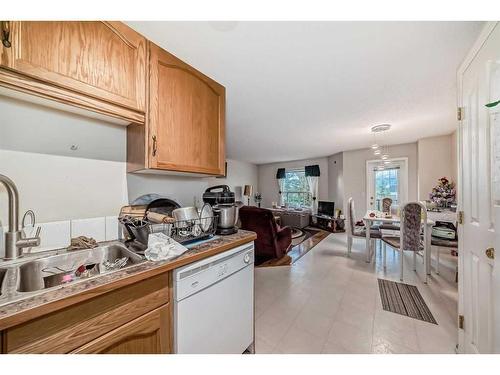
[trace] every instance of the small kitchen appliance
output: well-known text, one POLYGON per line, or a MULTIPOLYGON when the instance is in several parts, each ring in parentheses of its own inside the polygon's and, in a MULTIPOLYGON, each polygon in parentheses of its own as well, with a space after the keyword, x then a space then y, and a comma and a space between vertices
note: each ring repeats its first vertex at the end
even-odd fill
POLYGON ((203 202, 211 205, 213 209, 214 215, 218 217, 216 234, 225 235, 233 234, 237 232, 236 222, 238 221, 238 208, 235 203, 235 197, 234 192, 231 192, 229 186, 225 185, 217 185, 206 189, 203 195, 203 202))

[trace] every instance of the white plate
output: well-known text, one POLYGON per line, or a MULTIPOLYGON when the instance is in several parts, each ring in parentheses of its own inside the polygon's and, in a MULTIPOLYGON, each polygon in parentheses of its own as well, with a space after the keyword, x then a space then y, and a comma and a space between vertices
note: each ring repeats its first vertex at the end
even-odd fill
POLYGON ((210 205, 211 204, 205 203, 202 208, 200 214, 200 225, 201 229, 205 232, 210 229, 213 219, 213 211, 210 205))

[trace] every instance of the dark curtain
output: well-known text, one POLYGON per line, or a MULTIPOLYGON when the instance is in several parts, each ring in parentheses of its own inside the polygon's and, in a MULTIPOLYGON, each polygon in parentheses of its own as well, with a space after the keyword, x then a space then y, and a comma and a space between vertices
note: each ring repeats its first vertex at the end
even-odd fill
POLYGON ((286 173, 285 168, 280 168, 277 170, 276 177, 278 179, 284 179, 286 177, 286 173))
POLYGON ((319 165, 313 165, 309 166, 305 166, 305 176, 307 177, 311 176, 312 177, 319 177, 320 175, 320 170, 319 165))

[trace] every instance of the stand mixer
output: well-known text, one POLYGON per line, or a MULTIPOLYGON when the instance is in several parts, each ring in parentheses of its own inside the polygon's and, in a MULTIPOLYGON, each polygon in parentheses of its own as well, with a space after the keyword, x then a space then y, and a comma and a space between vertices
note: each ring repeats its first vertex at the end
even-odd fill
POLYGON ((229 186, 225 185, 217 185, 206 189, 203 195, 203 202, 211 205, 214 213, 218 218, 218 222, 216 234, 223 235, 227 235, 236 233, 238 229, 237 229, 236 224, 238 220, 238 212, 239 210, 235 203, 235 197, 234 192, 231 192, 229 186))

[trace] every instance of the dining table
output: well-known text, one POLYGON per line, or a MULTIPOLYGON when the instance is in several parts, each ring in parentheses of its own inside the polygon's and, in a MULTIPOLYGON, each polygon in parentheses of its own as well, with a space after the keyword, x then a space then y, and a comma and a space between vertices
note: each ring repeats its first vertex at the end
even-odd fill
MULTIPOLYGON (((387 215, 381 212, 368 210, 363 218, 366 228, 371 228, 375 223, 388 224, 398 224, 401 222, 401 218, 396 215, 387 215)), ((432 228, 435 223, 432 219, 426 218, 426 224, 424 227, 424 256, 425 270, 427 275, 431 275, 431 240, 432 228)), ((370 236, 370 230, 366 230, 366 262, 370 263, 373 256, 373 253, 370 244, 371 239, 370 236)))

